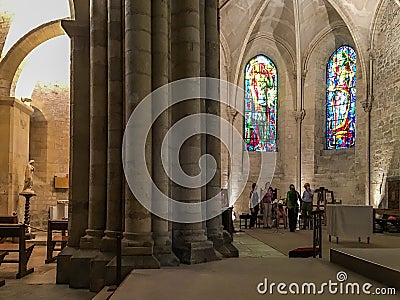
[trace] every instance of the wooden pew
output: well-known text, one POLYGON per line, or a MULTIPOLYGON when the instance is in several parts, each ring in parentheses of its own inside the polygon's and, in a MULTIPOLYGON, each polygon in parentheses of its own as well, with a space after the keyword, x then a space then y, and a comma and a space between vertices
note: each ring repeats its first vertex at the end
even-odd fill
MULTIPOLYGON (((0 251, 0 266, 3 261, 5 257, 8 253, 9 252, 4 251, 0 251)), ((5 284, 5 280, 0 280, 0 287, 4 286, 5 284)))
POLYGON ((18 249, 14 249, 12 244, 0 244, 0 252, 18 252, 18 259, 4 259, 2 263, 18 263, 18 272, 16 276, 17 279, 21 278, 33 272, 34 268, 27 269, 28 262, 33 250, 34 245, 30 245, 27 249, 26 244, 25 234, 26 230, 26 225, 22 224, 0 224, 0 237, 18 237, 18 249))
POLYGON ((13 215, 14 216, 0 216, 0 224, 17 224, 18 222, 18 217, 13 215))
POLYGON ((48 220, 47 243, 47 253, 45 263, 47 264, 53 262, 56 258, 57 257, 53 257, 53 252, 56 251, 60 251, 64 248, 66 247, 68 240, 68 235, 67 237, 66 232, 68 229, 68 221, 66 220, 48 220), (54 230, 61 231, 61 236, 59 235, 53 235, 53 231, 56 231, 54 230), (56 249, 56 247, 55 249, 56 243, 60 243, 60 248, 56 249))
MULTIPOLYGON (((0 224, 18 224, 18 219, 17 215, 4 215, 0 216, 0 224)), ((1 238, 0 236, 0 243, 6 240, 8 238, 1 238)), ((16 238, 15 241, 17 241, 16 238)), ((14 243, 14 238, 13 241, 14 243)))

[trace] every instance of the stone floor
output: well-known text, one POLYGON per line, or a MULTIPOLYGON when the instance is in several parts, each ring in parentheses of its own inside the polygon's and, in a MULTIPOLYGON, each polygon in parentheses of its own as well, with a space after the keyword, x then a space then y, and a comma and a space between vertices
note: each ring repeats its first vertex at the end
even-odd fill
POLYGON ((164 268, 160 270, 134 270, 125 280, 111 298, 113 300, 128 299, 134 293, 136 299, 189 299, 193 300, 200 299, 298 299, 339 299, 343 300, 360 299, 400 299, 400 294, 398 290, 396 295, 371 295, 361 294, 357 295, 336 293, 331 295, 328 289, 324 289, 324 293, 317 295, 302 294, 304 295, 279 294, 275 289, 271 295, 269 290, 264 294, 258 293, 257 286, 264 281, 276 283, 284 282, 288 285, 292 283, 314 283, 318 287, 330 280, 337 283, 338 272, 345 272, 349 283, 356 283, 360 286, 365 283, 372 283, 372 289, 386 287, 381 284, 329 262, 329 248, 360 248, 373 250, 375 248, 400 248, 400 235, 374 234, 369 243, 347 240, 339 240, 339 244, 329 242, 325 230, 323 234, 324 238, 323 259, 289 259, 287 255, 289 250, 304 246, 312 246, 312 231, 308 230, 297 231, 292 233, 282 228, 278 229, 248 229, 235 234, 235 245, 239 250, 240 254, 239 258, 224 259, 220 261, 197 265, 183 265, 172 268, 164 268))
MULTIPOLYGON (((278 295, 276 289, 272 295, 268 293, 261 295, 257 292, 257 285, 267 278, 268 282, 277 283, 281 282, 292 283, 312 282, 316 284, 321 284, 329 280, 336 280, 336 276, 339 271, 345 271, 348 276, 348 281, 361 283, 368 282, 372 283, 374 288, 383 286, 355 273, 337 266, 329 262, 329 248, 360 248, 373 251, 374 248, 400 249, 400 235, 380 234, 374 234, 369 243, 347 240, 340 240, 339 244, 328 242, 325 230, 324 235, 323 259, 289 259, 287 255, 288 251, 297 247, 310 246, 312 239, 312 231, 306 230, 292 233, 282 228, 277 231, 276 229, 246 229, 242 232, 235 233, 235 246, 240 250, 240 257, 205 264, 193 265, 184 265, 174 268, 164 268, 160 270, 134 270, 113 295, 111 300, 126 299, 189 299, 193 300, 200 299, 276 299, 284 297, 288 299, 312 299, 318 297, 322 299, 341 298, 341 300, 352 299, 400 299, 400 296, 344 295, 333 295, 325 293, 321 295, 278 295)), ((0 278, 6 279, 6 285, 0 288, 0 299, 79 299, 90 299, 96 295, 88 291, 71 289, 66 285, 55 285, 56 263, 44 265, 45 253, 46 249, 43 245, 43 236, 38 235, 36 245, 29 265, 35 268, 35 272, 19 280, 14 279, 17 272, 17 264, 0 265, 0 278)))
MULTIPOLYGON (((0 267, 0 279, 6 279, 6 285, 0 288, 0 299, 15 300, 13 299, 30 300, 45 299, 54 300, 52 299, 63 300, 71 299, 76 300, 83 300, 92 299, 96 294, 85 290, 70 289, 67 285, 55 285, 56 271, 56 263, 46 264, 44 263, 46 255, 46 246, 43 245, 43 236, 39 235, 37 238, 38 245, 35 246, 34 250, 29 262, 29 267, 34 267, 34 272, 20 279, 14 279, 18 271, 18 264, 2 264, 0 267)), ((7 257, 11 259, 10 255, 16 255, 16 253, 12 253, 7 257)))
MULTIPOLYGON (((398 296, 348 295, 343 295, 338 292, 330 294, 328 289, 323 290, 321 295, 311 295, 305 294, 294 295, 288 294, 280 296, 275 287, 270 294, 271 289, 267 290, 265 294, 258 293, 257 288, 259 284, 264 282, 277 284, 283 282, 287 284, 296 283, 300 285, 305 282, 316 284, 316 291, 320 291, 322 284, 331 281, 337 282, 336 278, 338 273, 345 271, 349 282, 363 284, 369 281, 374 287, 383 287, 381 285, 340 267, 335 266, 324 260, 308 259, 290 259, 286 257, 272 257, 270 258, 234 258, 203 264, 189 266, 185 265, 177 268, 166 268, 159 270, 134 270, 112 296, 110 300, 134 299, 130 296, 135 295, 135 299, 144 299, 148 300, 165 299, 181 300, 186 299, 196 300, 205 299, 228 299, 232 300, 263 299, 297 299, 301 300, 312 299, 339 299, 343 300, 360 299, 400 299, 398 296)), ((263 285, 260 290, 264 289, 263 285)))
MULTIPOLYGON (((300 247, 312 247, 312 230, 298 230, 295 232, 291 232, 287 229, 280 228, 279 230, 273 229, 244 229, 245 234, 257 240, 262 243, 266 244, 287 256, 290 250, 300 247)), ((323 258, 329 260, 329 248, 363 248, 367 249, 380 248, 400 248, 400 234, 389 234, 385 233, 373 234, 369 244, 363 239, 360 244, 358 240, 340 239, 338 244, 336 244, 336 239, 332 237, 332 242, 329 242, 327 233, 324 228, 322 235, 323 239, 322 253, 323 258)), ((237 238, 242 232, 240 232, 236 234, 237 238)))
POLYGON ((285 255, 254 237, 248 234, 249 233, 240 232, 235 235, 234 245, 239 251, 241 258, 257 258, 278 257, 285 257, 285 255))

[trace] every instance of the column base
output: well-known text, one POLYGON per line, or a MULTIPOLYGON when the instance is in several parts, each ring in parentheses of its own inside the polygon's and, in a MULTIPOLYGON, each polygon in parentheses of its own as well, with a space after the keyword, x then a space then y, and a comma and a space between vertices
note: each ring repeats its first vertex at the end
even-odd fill
POLYGON ((160 253, 154 254, 154 255, 160 263, 160 265, 164 267, 165 266, 173 267, 174 266, 179 266, 180 262, 180 261, 176 255, 172 252, 172 248, 169 253, 160 253))
POLYGON ((218 256, 213 247, 212 241, 207 240, 204 229, 175 229, 173 232, 173 245, 172 249, 175 254, 179 259, 181 263, 188 264, 194 264, 207 262, 212 261, 219 260, 218 256))
POLYGON ((212 241, 214 245, 214 248, 222 246, 224 242, 223 237, 223 232, 222 227, 223 229, 222 225, 220 228, 214 229, 207 228, 207 236, 208 240, 212 241))
POLYGON ((213 243, 214 249, 219 252, 222 256, 226 258, 235 257, 239 257, 239 253, 236 247, 231 244, 233 240, 231 236, 228 231, 223 231, 223 227, 222 226, 218 229, 213 229, 208 231, 208 239, 212 241, 213 243))
POLYGON ((224 258, 239 257, 239 252, 237 248, 231 244, 224 244, 224 245, 217 247, 215 247, 215 250, 219 252, 224 258))
POLYGON ((188 264, 195 264, 213 261, 219 260, 219 259, 213 247, 213 243, 210 241, 202 241, 198 242, 189 242, 179 243, 178 245, 174 245, 173 250, 179 259, 181 263, 188 264))
POLYGON ((96 256, 100 255, 100 251, 96 249, 80 249, 75 252, 73 256, 70 258, 69 267, 70 276, 69 281, 69 288, 80 288, 89 289, 91 286, 91 268, 92 262, 96 257, 96 256))
MULTIPOLYGON (((105 283, 107 286, 116 285, 117 285, 117 280, 116 267, 117 269, 116 262, 116 257, 115 257, 107 264, 106 269, 105 283)), ((124 256, 121 259, 121 281, 123 281, 128 274, 129 276, 130 272, 135 268, 131 265, 133 264, 128 263, 124 256)))
POLYGON ((152 233, 134 233, 124 232, 123 236, 122 245, 122 255, 153 255, 153 250, 154 242, 152 238, 152 233))
POLYGON ((106 252, 115 252, 117 247, 117 236, 119 232, 106 230, 105 232, 104 230, 104 235, 101 241, 101 251, 106 252))
POLYGON ((72 256, 76 253, 77 253, 78 249, 67 246, 58 254, 57 259, 57 267, 56 280, 56 284, 69 284, 70 276, 70 260, 72 256))
MULTIPOLYGON (((121 261, 121 274, 122 280, 134 269, 159 269, 160 265, 159 261, 152 255, 138 255, 134 256, 122 256, 121 261)), ((106 283, 107 284, 116 282, 116 256, 107 264, 106 283)))
POLYGON ((224 257, 239 257, 239 251, 232 243, 233 241, 232 234, 227 231, 223 231, 223 247, 224 247, 226 252, 222 253, 220 253, 224 255, 224 257))
POLYGON ((86 235, 80 239, 80 248, 83 249, 100 249, 101 247, 101 243, 104 232, 103 230, 98 230, 86 229, 86 235))
POLYGON ((172 251, 172 243, 169 232, 164 232, 160 233, 158 232, 154 232, 153 235, 154 245, 153 249, 154 255, 158 260, 160 262, 161 266, 178 266, 180 262, 178 258, 176 256, 172 251))
POLYGON ((160 263, 153 254, 154 241, 153 241, 151 232, 147 233, 138 233, 124 232, 124 238, 122 241, 122 259, 123 263, 126 267, 139 268, 145 269, 148 268, 160 268, 160 263))

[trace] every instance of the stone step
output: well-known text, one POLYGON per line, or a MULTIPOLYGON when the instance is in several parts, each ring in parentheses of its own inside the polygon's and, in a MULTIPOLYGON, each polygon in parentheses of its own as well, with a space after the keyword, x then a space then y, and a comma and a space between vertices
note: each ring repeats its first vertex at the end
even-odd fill
POLYGON ((388 286, 400 289, 400 254, 398 248, 392 249, 371 249, 345 249, 330 249, 330 261, 335 264, 342 266, 366 277, 375 280, 388 286))
POLYGON ((105 286, 96 296, 91 299, 94 300, 107 300, 111 297, 115 290, 111 287, 105 286))

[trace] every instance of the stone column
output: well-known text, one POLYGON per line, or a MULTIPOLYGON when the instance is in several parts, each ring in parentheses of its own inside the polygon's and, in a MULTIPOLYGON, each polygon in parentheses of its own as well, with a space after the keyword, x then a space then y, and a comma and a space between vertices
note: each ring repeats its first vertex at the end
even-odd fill
MULTIPOLYGON (((143 98, 147 96, 151 91, 151 83, 152 85, 151 73, 151 1, 137 1, 125 0, 125 43, 124 47, 125 57, 125 111, 126 123, 129 119, 130 115, 143 98)), ((125 228, 123 244, 123 254, 129 256, 126 260, 128 265, 132 267, 143 268, 159 268, 159 262, 153 257, 153 247, 154 243, 151 231, 151 217, 150 212, 145 209, 133 195, 127 183, 125 185, 125 228)), ((135 185, 140 186, 151 194, 151 185, 146 180, 143 174, 144 170, 134 170, 134 175, 132 179, 135 185)), ((151 132, 146 143, 146 160, 149 170, 151 170, 151 132)), ((150 115, 142 117, 150 119, 150 115)), ((135 130, 141 130, 139 127, 135 130)))
MULTIPOLYGON (((218 0, 205 0, 205 21, 206 77, 220 78, 220 50, 219 27, 219 15, 218 0)), ((213 241, 214 248, 226 257, 238 256, 238 250, 231 244, 232 236, 227 232, 223 232, 222 218, 220 214, 206 222, 207 228, 207 235, 209 240, 213 241)), ((221 189, 221 142, 217 138, 207 135, 206 142, 207 153, 214 157, 217 163, 217 167, 214 178, 207 184, 207 200, 220 193, 221 189)), ((206 113, 221 116, 220 107, 221 107, 219 102, 207 100, 206 105, 206 113)), ((214 202, 207 206, 208 213, 221 213, 221 202, 217 203, 214 202)), ((207 87, 207 94, 210 95, 220 96, 220 90, 213 87, 207 87)), ((221 134, 220 123, 212 124, 206 123, 209 127, 213 126, 221 134)))
MULTIPOLYGON (((200 31, 200 76, 205 78, 206 74, 206 40, 205 17, 206 19, 205 12, 205 0, 199 0, 199 9, 200 15, 199 13, 200 31)), ((205 177, 202 177, 201 190, 201 196, 202 202, 207 201, 207 187, 205 177)), ((205 134, 201 134, 201 154, 203 155, 207 153, 207 146, 206 148, 207 139, 205 134)), ((200 112, 206 113, 206 99, 200 99, 200 112)), ((207 125, 206 120, 202 117, 201 124, 201 128, 205 130, 207 125)), ((207 235, 207 229, 206 222, 205 219, 202 223, 202 226, 207 235)), ((206 89, 206 86, 201 86, 200 89, 206 89)))
MULTIPOLYGON (((189 77, 198 77, 200 73, 200 12, 199 1, 193 0, 172 1, 172 79, 176 80, 189 77)), ((188 224, 176 223, 173 224, 173 248, 174 252, 183 263, 199 263, 216 259, 216 255, 211 241, 208 241, 201 222, 188 224)), ((201 136, 195 136, 185 142, 180 150, 180 161, 182 168, 187 174, 192 176, 198 174, 200 170, 198 164, 199 159, 201 155, 201 136)), ((196 188, 188 189, 174 183, 172 186, 172 198, 178 201, 189 203, 200 202, 202 194, 201 188, 196 188)), ((193 114, 201 113, 201 99, 194 99, 179 103, 174 109, 172 113, 172 121, 175 122, 184 117, 193 114)), ((193 123, 193 128, 199 130, 201 126, 200 119, 193 123)), ((201 211, 192 213, 201 214, 201 211)))
POLYGON ((86 231, 86 236, 81 239, 81 248, 100 248, 100 243, 104 232, 106 217, 107 183, 107 0, 92 0, 90 7, 91 11, 90 28, 90 160, 89 183, 89 209, 88 228, 86 231))
MULTIPOLYGON (((152 91, 168 83, 169 79, 169 32, 168 15, 169 13, 167 0, 152 0, 152 91)), ((152 215, 152 225, 154 244, 154 254, 163 266, 179 265, 179 261, 172 251, 171 230, 170 232, 168 221, 160 218, 156 215, 152 215)), ((152 151, 153 159, 152 164, 153 172, 153 180, 162 193, 168 196, 170 192, 169 185, 169 179, 163 168, 161 157, 161 143, 152 143, 152 151)), ((169 115, 167 110, 154 122, 152 132, 153 140, 162 141, 166 135, 169 127, 169 115)), ((154 198, 153 205, 157 205, 160 210, 168 210, 168 203, 161 203, 154 198)), ((168 104, 168 94, 166 93, 164 99, 168 104)), ((153 103, 153 107, 163 103, 153 103)))
POLYGON ((296 153, 297 151, 296 168, 296 183, 295 185, 297 190, 301 190, 302 172, 302 155, 301 151, 302 137, 302 122, 304 118, 303 101, 302 97, 303 95, 303 70, 301 42, 301 23, 300 19, 301 15, 299 0, 293 0, 294 14, 295 31, 296 41, 296 92, 295 115, 297 131, 297 146, 296 153))
POLYGON ((89 176, 89 152, 90 112, 90 73, 89 66, 90 62, 89 41, 89 24, 81 23, 71 20, 66 20, 61 23, 63 27, 71 39, 71 74, 75 74, 71 78, 70 97, 71 125, 70 148, 70 167, 69 176, 70 180, 69 199, 69 230, 68 247, 79 247, 81 237, 85 235, 88 223, 89 176))
POLYGON ((107 251, 115 250, 117 233, 122 231, 122 198, 123 194, 122 177, 123 172, 122 167, 122 159, 121 155, 122 151, 123 121, 123 81, 122 74, 123 70, 122 47, 122 4, 121 0, 108 0, 108 96, 108 142, 107 173, 107 212, 105 236, 103 237, 102 250, 107 251))
POLYGON ((61 24, 71 39, 71 67, 70 108, 71 114, 70 167, 69 176, 70 180, 69 199, 69 231, 68 246, 59 253, 57 260, 57 271, 56 282, 60 284, 65 284, 69 283, 71 275, 78 269, 71 268, 71 257, 77 253, 80 243, 81 238, 85 235, 85 231, 88 227, 89 184, 89 158, 90 112, 90 54, 89 31, 89 18, 83 20, 63 20, 61 24))

